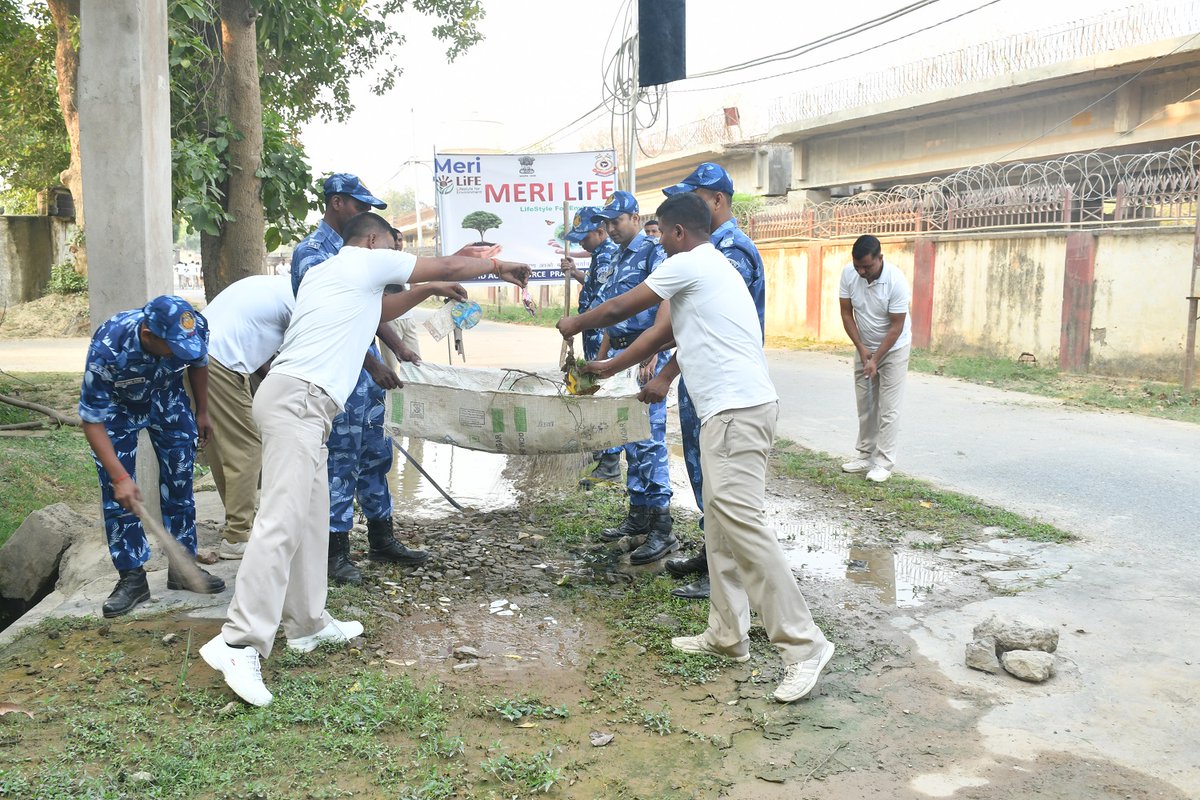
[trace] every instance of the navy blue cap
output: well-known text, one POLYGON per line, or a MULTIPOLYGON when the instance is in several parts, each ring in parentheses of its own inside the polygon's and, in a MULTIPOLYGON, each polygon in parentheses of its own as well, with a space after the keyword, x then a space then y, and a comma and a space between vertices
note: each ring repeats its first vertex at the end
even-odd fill
POLYGON ((323 190, 326 198, 334 194, 345 194, 378 209, 386 209, 386 203, 370 193, 357 176, 347 173, 334 173, 324 181, 323 190))
POLYGON ((593 219, 613 220, 625 213, 635 214, 639 212, 639 207, 636 199, 631 193, 623 191, 617 191, 606 200, 606 204, 601 210, 594 212, 593 219))
POLYGON ((734 189, 732 180, 724 168, 715 163, 705 162, 700 165, 680 183, 667 187, 662 190, 667 197, 684 192, 690 192, 697 188, 701 188, 724 193, 732 197, 734 189))
POLYGON ((565 237, 568 241, 578 243, 583 241, 587 234, 600 228, 600 223, 596 221, 596 215, 600 209, 593 206, 586 206, 579 209, 573 217, 572 226, 565 237))
POLYGON ((206 343, 198 326, 199 315, 189 303, 181 297, 165 295, 154 298, 142 308, 149 332, 161 338, 167 343, 174 355, 186 362, 194 361, 203 357, 207 351, 206 343))

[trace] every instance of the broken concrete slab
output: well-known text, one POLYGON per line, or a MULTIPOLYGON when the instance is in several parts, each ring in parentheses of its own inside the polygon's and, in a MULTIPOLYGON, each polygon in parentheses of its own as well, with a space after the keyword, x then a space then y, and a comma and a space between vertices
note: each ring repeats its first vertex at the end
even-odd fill
POLYGON ((1040 651, 1051 653, 1056 650, 1058 643, 1058 629, 1034 619, 1002 619, 994 615, 974 627, 973 638, 977 641, 991 637, 995 642, 998 653, 1016 650, 1040 651))
POLYGON ((1001 661, 1004 669, 1013 676, 1025 681, 1039 683, 1051 678, 1054 673, 1055 657, 1047 652, 1032 650, 1012 650, 1002 654, 1001 661))
POLYGON ((967 667, 992 674, 998 674, 1002 672, 1003 668, 997 655, 996 643, 993 637, 987 636, 968 644, 965 651, 965 663, 967 667))
POLYGON ((54 586, 61 558, 73 539, 72 531, 79 528, 89 529, 93 524, 62 502, 30 513, 0 550, 0 597, 27 603, 48 593, 54 586))

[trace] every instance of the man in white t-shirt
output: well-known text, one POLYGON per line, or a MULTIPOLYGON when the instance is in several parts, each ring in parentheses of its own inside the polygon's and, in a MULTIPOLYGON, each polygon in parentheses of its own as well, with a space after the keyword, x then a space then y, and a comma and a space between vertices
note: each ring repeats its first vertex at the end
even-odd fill
MULTIPOLYGON (((643 283, 583 314, 561 319, 556 326, 567 340, 584 329, 607 327, 669 299, 671 323, 677 348, 675 357, 700 418, 700 456, 704 479, 705 539, 711 586, 708 627, 701 635, 672 638, 672 646, 680 651, 721 656, 740 662, 749 660, 750 608, 755 607, 786 668, 774 695, 780 702, 791 702, 809 694, 835 650, 815 624, 764 510, 767 463, 778 417, 778 397, 769 376, 757 311, 740 275, 711 243, 709 206, 693 192, 671 196, 657 211, 663 247, 669 257, 643 283)), ((643 387, 641 399, 652 399, 643 387)))
POLYGON ((868 481, 886 482, 894 468, 899 427, 899 412, 903 397, 911 344, 910 289, 901 271, 883 260, 879 239, 866 234, 856 240, 852 249, 852 263, 843 270, 839 291, 841 316, 844 328, 855 347, 854 371, 859 430, 856 448, 858 457, 841 465, 844 471, 853 473, 866 472, 868 481))
POLYGON ((226 516, 219 553, 222 559, 240 559, 244 553, 254 520, 259 475, 261 466, 261 441, 252 414, 252 376, 264 377, 269 362, 281 345, 295 304, 289 277, 260 275, 238 280, 219 293, 204 310, 210 325, 209 362, 209 413, 214 432, 205 449, 217 489, 225 508, 226 516))
MULTIPOLYGON (((435 280, 464 280, 492 272, 519 286, 526 285, 531 270, 524 264, 466 257, 418 258, 396 251, 392 229, 385 219, 368 211, 351 219, 343 229, 344 246, 338 254, 309 270, 298 292, 292 318, 277 356, 253 400, 254 419, 262 438, 262 490, 258 514, 240 567, 226 623, 219 634, 199 650, 204 659, 243 700, 256 706, 268 705, 273 697, 262 681, 259 659, 270 655, 277 629, 283 624, 290 649, 308 653, 324 642, 344 642, 363 633, 360 622, 334 620, 326 610, 329 501, 326 444, 332 421, 356 386, 364 353, 381 321, 392 320, 436 291, 423 282, 435 280), (411 291, 383 296, 387 284, 417 283, 411 291)), ((458 285, 456 295, 465 300, 466 291, 458 285)))

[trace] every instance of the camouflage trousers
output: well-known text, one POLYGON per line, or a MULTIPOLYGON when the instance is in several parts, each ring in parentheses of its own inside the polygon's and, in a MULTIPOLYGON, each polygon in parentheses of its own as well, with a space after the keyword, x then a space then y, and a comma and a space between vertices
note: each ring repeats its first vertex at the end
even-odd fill
POLYGON ((694 495, 696 504, 702 515, 700 525, 703 530, 703 480, 700 457, 700 420, 682 377, 678 387, 678 409, 685 466, 694 495))
MULTIPOLYGON (((150 413, 129 413, 119 409, 104 425, 121 465, 129 475, 136 475, 138 432, 146 428, 157 455, 159 470, 159 487, 139 487, 143 494, 157 490, 165 529, 190 553, 196 554, 195 507, 193 489, 197 428, 187 395, 180 389, 152 393, 150 413)), ((93 455, 98 474, 105 528, 110 555, 116 569, 123 571, 140 567, 150 559, 150 547, 143 527, 136 515, 124 509, 116 502, 109 474, 93 455)))
MULTIPOLYGON (((623 446, 627 463, 627 489, 631 506, 646 506, 652 508, 668 508, 672 495, 669 474, 668 450, 665 443, 666 419, 666 401, 649 404, 651 439, 628 443, 623 446)), ((658 353, 655 369, 656 376, 670 359, 671 352, 658 353)), ((622 350, 610 350, 610 357, 619 354, 622 350)))
MULTIPOLYGON (((354 390, 346 401, 344 410, 333 419, 327 444, 330 497, 330 513, 329 530, 333 532, 346 532, 352 528, 355 499, 367 520, 391 519, 393 510, 392 500, 386 480, 393 463, 392 445, 383 431, 385 392, 363 369, 354 390)), ((379 359, 379 351, 373 344, 369 351, 379 359)))

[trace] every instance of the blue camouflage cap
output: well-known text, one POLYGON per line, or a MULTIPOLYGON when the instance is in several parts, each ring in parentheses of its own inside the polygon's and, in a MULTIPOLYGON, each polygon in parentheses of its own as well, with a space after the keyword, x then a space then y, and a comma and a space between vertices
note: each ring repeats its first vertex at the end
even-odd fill
POLYGON ((199 315, 187 301, 177 296, 164 295, 154 298, 142 308, 148 330, 165 341, 176 356, 187 363, 203 357, 206 353, 207 347, 197 323, 199 315))
POLYGON ((705 162, 700 165, 680 183, 667 187, 662 190, 665 195, 669 197, 684 192, 690 192, 697 188, 703 188, 713 191, 722 192, 732 197, 734 190, 732 180, 724 168, 715 163, 705 162))
POLYGON ((593 220, 598 219, 613 220, 625 213, 635 214, 639 213, 639 207, 636 199, 631 193, 623 191, 617 191, 608 198, 604 207, 594 213, 593 220))
POLYGON ((357 176, 347 173, 335 173, 326 178, 323 185, 324 194, 326 198, 334 194, 345 194, 378 209, 386 209, 386 203, 370 193, 357 176))
POLYGON ((567 233, 565 237, 568 241, 578 243, 583 241, 587 234, 598 229, 601 225, 596 220, 596 215, 600 209, 593 206, 586 206, 579 209, 573 217, 571 229, 567 233))

